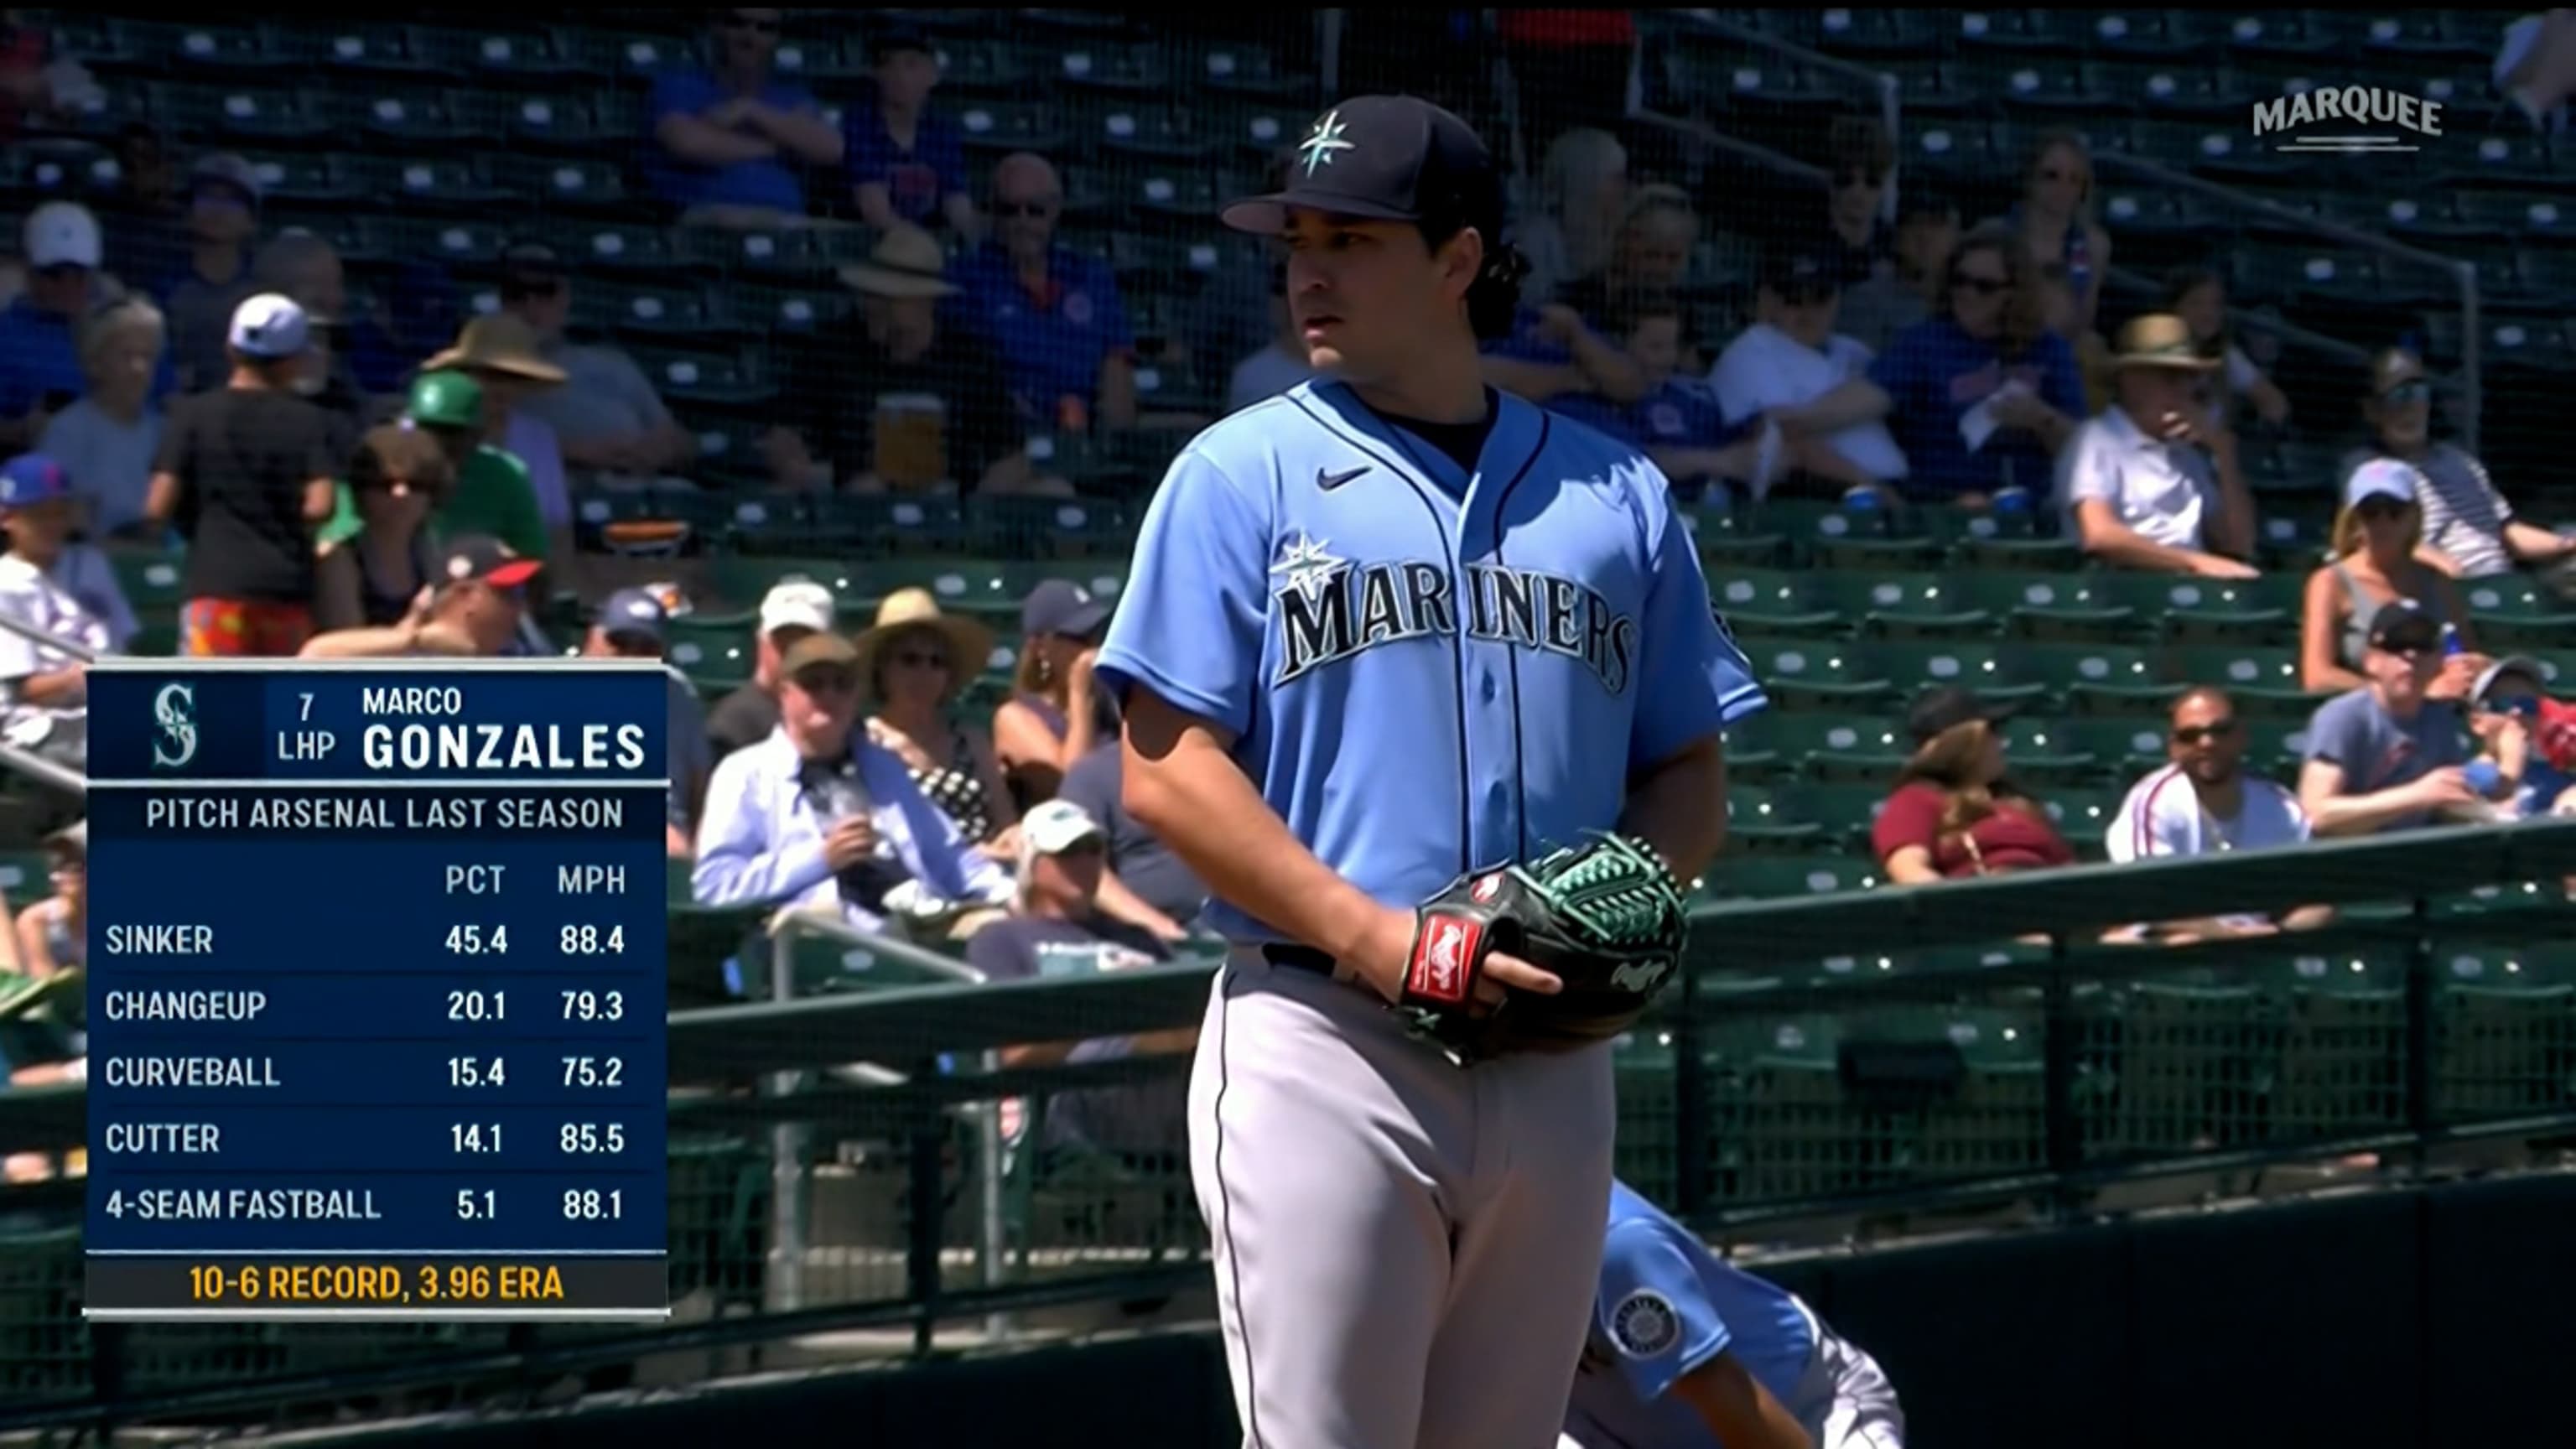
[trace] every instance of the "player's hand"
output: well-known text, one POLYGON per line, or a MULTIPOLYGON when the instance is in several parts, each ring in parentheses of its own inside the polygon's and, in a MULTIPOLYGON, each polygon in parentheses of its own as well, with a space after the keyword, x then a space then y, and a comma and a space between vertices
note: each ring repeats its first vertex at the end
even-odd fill
POLYGON ((825 834, 823 844, 825 862, 835 873, 846 870, 870 858, 875 851, 877 840, 871 819, 864 813, 841 818, 825 834))
MULTIPOLYGON (((1418 923, 1412 910, 1383 909, 1358 950, 1344 963, 1390 1003, 1401 1003, 1418 923)), ((1517 958, 1498 951, 1488 956, 1475 984, 1473 1010, 1482 1016, 1504 1001, 1508 987, 1551 996, 1563 991, 1561 978, 1517 958)))

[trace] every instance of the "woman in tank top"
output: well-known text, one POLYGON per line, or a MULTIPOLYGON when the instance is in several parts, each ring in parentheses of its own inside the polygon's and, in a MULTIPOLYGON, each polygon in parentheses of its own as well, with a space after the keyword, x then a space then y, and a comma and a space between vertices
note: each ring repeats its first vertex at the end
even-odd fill
POLYGON ((84 820, 48 838, 53 894, 26 907, 15 920, 18 954, 26 974, 37 979, 86 965, 86 824, 84 820))
POLYGON ((2088 146, 2078 133, 2055 129, 2040 136, 2025 172, 2025 194, 2006 220, 2022 236, 2033 261, 2062 263, 2074 303, 2074 325, 2079 334, 2097 328, 2101 285, 2111 265, 2110 239, 2093 217, 2094 172, 2088 146))
POLYGON ((991 631, 970 619, 944 614, 928 591, 909 587, 886 597, 873 624, 857 641, 857 667, 870 740, 896 754, 926 798, 953 822, 962 838, 998 860, 1015 862, 1018 815, 988 738, 957 723, 951 710, 961 688, 979 671, 994 649, 991 631))
POLYGON ((453 482, 453 466, 434 438, 396 423, 368 431, 354 452, 332 517, 317 531, 316 632, 361 627, 386 627, 402 622, 433 577, 436 552, 427 521, 453 482))
POLYGON ((1055 795, 1065 772, 1112 729, 1093 686, 1092 666, 1110 614, 1110 606, 1067 580, 1046 580, 1030 592, 1022 607, 1022 644, 1014 680, 1014 695, 997 708, 991 734, 1012 795, 1022 811, 1055 795))
POLYGON ((2456 631, 2459 651, 2427 693, 2432 698, 2461 698, 2486 661, 2478 654, 2467 613, 2453 580, 2417 557, 2422 544, 2422 518, 2415 491, 2416 469, 2397 460, 2377 459, 2356 470, 2346 484, 2343 503, 2332 529, 2329 561, 2310 575, 2305 588, 2302 617, 2301 682, 2311 692, 2346 691, 2367 683, 2360 671, 2373 619, 2389 602, 2408 599, 2456 631))

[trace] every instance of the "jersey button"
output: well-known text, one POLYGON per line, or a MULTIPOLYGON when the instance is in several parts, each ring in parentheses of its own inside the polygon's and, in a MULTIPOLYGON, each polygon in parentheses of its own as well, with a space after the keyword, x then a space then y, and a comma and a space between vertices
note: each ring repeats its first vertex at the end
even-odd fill
POLYGON ((1479 688, 1479 696, 1482 701, 1490 703, 1498 697, 1498 687, 1494 678, 1489 674, 1480 681, 1479 688))

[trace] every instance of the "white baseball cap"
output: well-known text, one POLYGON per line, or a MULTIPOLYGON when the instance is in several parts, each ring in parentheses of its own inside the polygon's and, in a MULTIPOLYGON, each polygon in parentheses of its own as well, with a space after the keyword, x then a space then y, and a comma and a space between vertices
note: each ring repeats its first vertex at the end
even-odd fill
POLYGON ((2346 480, 2343 503, 2346 508, 2356 507, 2367 499, 2377 497, 2410 504, 2417 502, 2423 478, 2418 469, 2403 461, 2384 457, 2371 459, 2358 467, 2346 480))
POLYGON ((28 266, 38 269, 70 264, 95 270, 103 263, 103 239, 98 221, 87 208, 75 202, 57 201, 44 204, 29 215, 23 227, 22 250, 28 266))
POLYGON ((1054 798, 1035 806, 1021 820, 1023 849, 1028 854, 1058 855, 1086 841, 1105 840, 1105 833, 1097 820, 1077 803, 1054 798))
POLYGON ((784 628, 795 627, 821 632, 828 631, 833 627, 837 602, 829 588, 810 579, 791 578, 774 585, 765 596, 759 608, 759 628, 764 636, 784 628))
POLYGON ((266 360, 284 359, 300 355, 308 349, 311 335, 307 315, 300 305, 280 293, 262 293, 244 300, 233 312, 228 337, 230 348, 246 356, 266 360))

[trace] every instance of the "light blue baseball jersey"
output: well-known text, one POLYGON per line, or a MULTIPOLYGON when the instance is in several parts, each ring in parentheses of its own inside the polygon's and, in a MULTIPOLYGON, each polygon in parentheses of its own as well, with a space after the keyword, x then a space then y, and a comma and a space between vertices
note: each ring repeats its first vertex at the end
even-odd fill
POLYGON ((1679 1379, 1725 1351, 1793 1413, 1800 1412, 1799 1388, 1817 1346, 1814 1322, 1785 1289, 1723 1262, 1697 1238, 1625 1184, 1614 1182, 1590 1347, 1573 1389, 1567 1427, 1588 1449, 1719 1449, 1719 1442, 1693 1410, 1667 1393, 1679 1379))
MULTIPOLYGON (((1387 905, 1410 907, 1463 875, 1573 844, 1618 822, 1630 777, 1766 704, 1745 658, 1714 614, 1691 538, 1670 505, 1666 480, 1637 449, 1504 394, 1472 476, 1437 448, 1375 414, 1343 383, 1320 378, 1215 424, 1181 453, 1151 504, 1097 671, 1116 692, 1139 686, 1234 733, 1233 756, 1291 832, 1325 863, 1387 905)), ((1239 941, 1278 940, 1276 931, 1221 903, 1207 917, 1211 928, 1239 941)))

